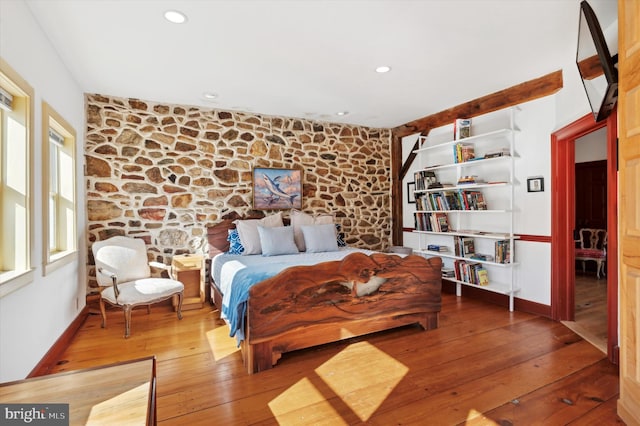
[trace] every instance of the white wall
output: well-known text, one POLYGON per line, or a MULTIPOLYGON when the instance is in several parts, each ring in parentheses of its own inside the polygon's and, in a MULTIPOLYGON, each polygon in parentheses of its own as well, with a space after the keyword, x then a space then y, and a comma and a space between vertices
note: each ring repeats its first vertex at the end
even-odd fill
POLYGON ((578 163, 605 160, 607 159, 607 128, 604 127, 577 139, 575 145, 575 162, 578 163))
POLYGON ((84 105, 83 93, 55 52, 25 3, 21 1, 0 1, 0 56, 23 78, 33 87, 35 93, 34 112, 34 191, 33 196, 35 232, 35 244, 32 248, 33 265, 36 269, 34 282, 0 298, 0 382, 25 378, 85 306, 85 257, 86 249, 84 229, 85 217, 83 181, 84 105), (78 261, 66 265, 44 277, 42 273, 43 254, 42 231, 42 159, 41 152, 42 116, 42 101, 48 102, 77 132, 77 149, 76 153, 78 193, 78 261))

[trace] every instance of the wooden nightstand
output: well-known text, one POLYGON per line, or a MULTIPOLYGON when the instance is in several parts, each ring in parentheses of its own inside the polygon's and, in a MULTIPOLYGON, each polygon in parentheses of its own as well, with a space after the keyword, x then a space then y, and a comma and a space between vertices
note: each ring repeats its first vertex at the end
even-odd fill
MULTIPOLYGON (((187 255, 177 255, 172 258, 172 275, 174 279, 181 281, 184 285, 184 294, 182 310, 202 309, 205 298, 205 276, 204 255, 189 254, 187 255)), ((174 297, 173 302, 174 310, 177 310, 178 297, 174 297)))

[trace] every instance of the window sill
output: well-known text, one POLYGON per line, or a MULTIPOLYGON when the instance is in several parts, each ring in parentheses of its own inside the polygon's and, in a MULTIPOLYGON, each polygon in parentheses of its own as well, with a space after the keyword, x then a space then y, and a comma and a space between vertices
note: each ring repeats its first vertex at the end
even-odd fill
POLYGON ((67 264, 77 260, 78 256, 78 252, 74 250, 75 251, 70 251, 58 252, 51 254, 50 253, 49 262, 43 265, 43 277, 67 264))
POLYGON ((33 282, 35 273, 35 267, 29 270, 0 272, 0 298, 1 298, 33 282))

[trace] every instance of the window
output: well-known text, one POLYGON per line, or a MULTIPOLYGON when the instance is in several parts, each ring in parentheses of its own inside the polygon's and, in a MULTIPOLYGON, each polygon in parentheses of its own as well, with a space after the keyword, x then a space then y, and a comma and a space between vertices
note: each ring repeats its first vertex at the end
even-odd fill
POLYGON ((32 149, 33 145, 33 89, 4 61, 0 58, 0 230, 2 234, 0 241, 0 297, 34 280, 31 253, 33 245, 33 221, 32 217, 33 203, 32 197, 33 175, 32 149))
POLYGON ((76 172, 75 161, 76 139, 75 130, 48 104, 43 101, 42 110, 43 135, 42 140, 43 166, 43 210, 49 214, 43 214, 44 258, 43 274, 45 274, 77 258, 76 241, 76 172))

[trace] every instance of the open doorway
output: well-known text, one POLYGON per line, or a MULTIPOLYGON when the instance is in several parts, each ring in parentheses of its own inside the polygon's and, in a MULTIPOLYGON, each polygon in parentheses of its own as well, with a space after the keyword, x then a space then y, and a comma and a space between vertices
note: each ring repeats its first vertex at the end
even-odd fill
POLYGON ((607 159, 606 172, 607 188, 606 211, 606 228, 608 232, 608 252, 606 265, 607 321, 607 344, 606 351, 609 359, 617 364, 618 354, 618 329, 617 318, 618 314, 617 249, 617 117, 614 111, 606 121, 596 123, 590 114, 553 133, 551 138, 552 164, 552 250, 551 304, 552 318, 561 321, 575 321, 575 284, 576 280, 575 269, 575 247, 574 232, 576 228, 576 192, 575 154, 576 140, 599 129, 606 129, 606 143, 607 159))
POLYGON ((576 242, 575 281, 575 311, 574 321, 564 321, 563 323, 602 351, 607 353, 607 290, 606 275, 607 219, 607 128, 603 127, 576 139, 575 144, 575 229, 574 238, 576 242))

